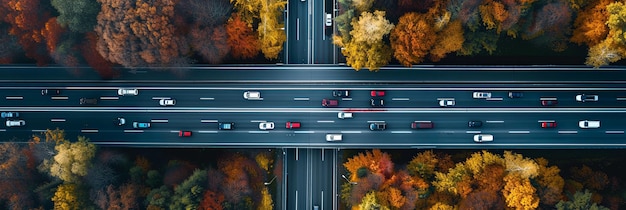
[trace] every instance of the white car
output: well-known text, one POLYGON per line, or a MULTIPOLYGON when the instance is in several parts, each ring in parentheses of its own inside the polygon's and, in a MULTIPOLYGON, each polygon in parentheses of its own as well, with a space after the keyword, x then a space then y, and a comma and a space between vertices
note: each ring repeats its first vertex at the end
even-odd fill
POLYGON ((23 126, 25 125, 25 121, 23 120, 7 120, 6 122, 6 126, 9 127, 16 127, 23 126))
POLYGON ((121 96, 130 95, 134 95, 134 96, 138 95, 138 89, 127 89, 122 88, 118 89, 118 95, 121 96))
POLYGON ((326 141, 341 141, 342 139, 342 134, 327 134, 326 137, 326 141))
POLYGON ((586 129, 587 128, 599 128, 600 126, 600 121, 588 120, 583 120, 579 121, 579 127, 582 128, 586 129))
POLYGON ((260 123, 259 124, 259 129, 262 130, 273 130, 274 128, 274 122, 262 122, 260 123))
POLYGON ((598 95, 594 95, 578 94, 580 95, 576 95, 575 100, 579 102, 594 102, 598 101, 598 95))
POLYGON ((453 99, 441 99, 443 100, 439 100, 439 105, 442 107, 454 106, 455 104, 455 100, 453 99))
POLYGON ((489 92, 473 92, 473 98, 478 99, 484 99, 491 98, 491 93, 489 92))
POLYGON ((161 99, 159 102, 160 105, 163 106, 174 106, 176 104, 176 100, 174 99, 161 99))
POLYGON ((243 95, 244 99, 251 100, 259 100, 261 99, 261 95, 259 91, 245 91, 243 95))
POLYGON ((341 119, 346 119, 351 118, 353 117, 353 113, 341 112, 338 113, 338 118, 341 119))
POLYGON ((332 26, 332 14, 326 13, 325 18, 325 26, 332 26))
POLYGON ((493 135, 489 134, 477 134, 475 135, 474 136, 474 141, 478 143, 485 142, 489 142, 494 140, 493 135))

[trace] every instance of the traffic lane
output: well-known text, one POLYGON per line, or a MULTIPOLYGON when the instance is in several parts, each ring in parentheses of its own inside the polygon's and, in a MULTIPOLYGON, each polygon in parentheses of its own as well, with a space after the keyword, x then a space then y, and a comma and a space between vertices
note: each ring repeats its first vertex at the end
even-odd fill
POLYGON ((286 149, 286 160, 285 165, 286 175, 285 179, 287 180, 286 194, 284 198, 287 204, 286 209, 295 209, 295 204, 296 192, 298 185, 302 182, 297 174, 298 169, 295 158, 295 153, 296 155, 295 149, 286 149))

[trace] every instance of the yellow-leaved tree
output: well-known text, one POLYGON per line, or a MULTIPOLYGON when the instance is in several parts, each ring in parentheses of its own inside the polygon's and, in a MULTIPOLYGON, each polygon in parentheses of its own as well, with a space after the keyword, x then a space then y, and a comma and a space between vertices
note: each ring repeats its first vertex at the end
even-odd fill
POLYGON ((286 35, 284 29, 284 24, 279 22, 282 18, 282 14, 288 1, 278 0, 266 0, 262 1, 259 13, 260 21, 257 30, 259 36, 260 48, 266 59, 276 59, 283 48, 283 44, 286 40, 286 35))
POLYGON ((80 135, 77 142, 72 143, 68 141, 65 141, 59 144, 55 148, 57 154, 53 157, 52 164, 50 167, 50 174, 55 177, 57 177, 66 182, 74 183, 79 181, 79 178, 86 175, 92 160, 95 155, 96 148, 94 144, 90 143, 88 139, 80 135))
POLYGON ((264 187, 261 192, 261 200, 257 208, 259 210, 270 210, 274 209, 274 205, 270 194, 267 188, 268 187, 264 187))
POLYGON ((361 203, 358 206, 360 210, 389 210, 389 207, 380 205, 377 198, 376 199, 376 194, 373 190, 372 192, 367 193, 363 198, 361 203))
POLYGON ((82 203, 78 197, 79 192, 77 184, 72 183, 65 183, 58 186, 57 190, 51 200, 53 201, 55 210, 80 210, 85 207, 82 203))
POLYGON ((367 68, 371 71, 377 71, 380 67, 385 65, 390 61, 392 52, 389 46, 383 42, 383 37, 389 34, 394 25, 385 18, 385 12, 376 10, 372 13, 363 11, 358 19, 353 19, 351 23, 353 29, 350 32, 351 39, 349 40, 342 39, 334 43, 344 48, 342 52, 346 58, 347 64, 358 71, 362 68, 367 68))
POLYGON ((506 170, 509 174, 514 173, 518 174, 522 178, 526 179, 535 177, 538 175, 538 171, 539 165, 533 160, 528 158, 524 158, 521 154, 515 154, 510 151, 504 151, 504 158, 506 170))
POLYGON ((522 178, 519 174, 515 173, 510 173, 504 177, 505 185, 502 191, 507 206, 516 209, 524 209, 522 210, 536 209, 539 204, 539 198, 536 194, 536 189, 533 187, 528 178, 522 178))

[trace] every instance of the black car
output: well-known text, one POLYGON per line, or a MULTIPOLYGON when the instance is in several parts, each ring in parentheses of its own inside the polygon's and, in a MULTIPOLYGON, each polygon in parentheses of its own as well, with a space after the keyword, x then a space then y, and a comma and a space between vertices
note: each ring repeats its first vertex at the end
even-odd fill
POLYGON ((98 99, 94 98, 80 98, 80 104, 83 105, 97 105, 98 99))
POLYGON ((384 100, 379 98, 371 98, 371 106, 374 107, 384 107, 384 100))
POLYGON ((469 121, 468 123, 468 127, 481 127, 482 125, 482 121, 469 121))
POLYGON ((373 131, 378 130, 385 130, 386 128, 386 123, 382 122, 374 122, 376 123, 372 123, 369 125, 369 129, 373 131))
POLYGON ((349 91, 347 90, 334 90, 332 94, 333 94, 333 97, 342 97, 344 98, 349 97, 349 91))
POLYGON ((508 95, 509 98, 521 98, 523 97, 523 93, 521 92, 509 92, 508 95))
POLYGON ((41 90, 41 94, 42 96, 49 95, 58 95, 60 94, 60 90, 58 89, 43 89, 41 90))

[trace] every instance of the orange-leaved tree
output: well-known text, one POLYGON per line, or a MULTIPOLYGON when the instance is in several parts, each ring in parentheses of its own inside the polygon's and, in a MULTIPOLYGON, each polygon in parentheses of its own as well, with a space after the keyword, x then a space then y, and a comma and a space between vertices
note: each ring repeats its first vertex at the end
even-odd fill
POLYGON ((394 48, 394 57, 403 65, 408 67, 409 66, 422 62, 435 43, 436 37, 436 33, 431 25, 431 21, 427 19, 426 15, 415 13, 408 13, 400 17, 397 27, 394 28, 390 38, 392 50, 394 48))
POLYGON ((228 21, 226 27, 226 32, 228 36, 227 42, 230 48, 231 55, 236 58, 251 58, 257 55, 259 51, 259 47, 258 40, 253 31, 252 28, 237 15, 233 15, 228 21))

